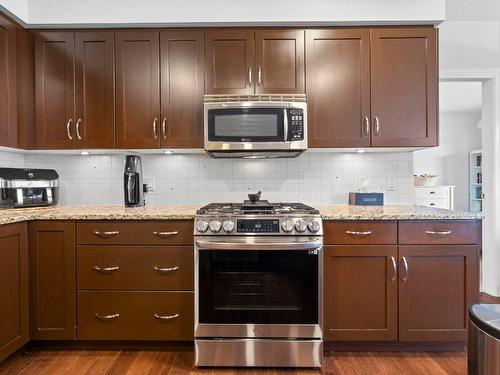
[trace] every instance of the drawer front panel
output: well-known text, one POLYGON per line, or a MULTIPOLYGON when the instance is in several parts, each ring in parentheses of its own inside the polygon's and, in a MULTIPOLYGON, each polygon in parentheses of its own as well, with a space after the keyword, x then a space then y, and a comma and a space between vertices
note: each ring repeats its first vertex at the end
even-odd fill
POLYGON ((324 238, 325 244, 397 244, 397 222, 379 221, 324 221, 324 238))
POLYGON ((113 246, 98 246, 80 245, 77 249, 77 289, 103 289, 126 290, 193 290, 194 282, 194 271, 193 248, 189 246, 155 247, 113 246))
POLYGON ((92 244, 101 245, 105 244, 116 245, 193 245, 193 220, 173 220, 171 221, 79 221, 77 224, 77 244, 92 244))
POLYGON ((116 292, 78 291, 77 299, 78 305, 78 330, 77 339, 82 340, 172 340, 177 341, 193 339, 194 325, 193 292, 116 292))
POLYGON ((460 221, 436 220, 429 220, 425 221, 399 221, 399 244, 406 244, 478 244, 478 229, 477 222, 468 220, 460 221))
POLYGON ((447 199, 417 199, 416 201, 415 199, 415 204, 419 206, 435 208, 450 209, 449 204, 449 200, 447 199))
POLYGON ((423 188, 419 187, 415 189, 415 197, 418 199, 448 199, 449 195, 449 188, 429 187, 427 187, 423 188))

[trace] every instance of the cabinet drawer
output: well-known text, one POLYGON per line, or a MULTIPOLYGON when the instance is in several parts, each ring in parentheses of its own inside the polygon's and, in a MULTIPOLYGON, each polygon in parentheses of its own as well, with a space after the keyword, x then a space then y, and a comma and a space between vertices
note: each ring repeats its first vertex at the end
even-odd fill
POLYGON ((192 340, 194 329, 194 319, 193 292, 134 292, 124 291, 120 292, 86 291, 78 291, 77 297, 78 307, 78 333, 77 338, 81 340, 192 340))
POLYGON ((418 199, 448 199, 449 197, 449 188, 431 187, 419 187, 415 189, 415 198, 418 199))
POLYGON ((77 223, 77 244, 103 244, 120 245, 124 244, 131 245, 189 245, 193 244, 193 220, 173 221, 81 221, 77 223))
POLYGON ((415 199, 415 204, 419 206, 434 208, 450 209, 449 204, 449 200, 447 199, 417 199, 416 201, 415 199))
POLYGON ((325 244, 397 244, 397 225, 396 221, 392 222, 382 221, 324 221, 324 238, 325 244))
POLYGON ((425 221, 399 221, 399 244, 478 244, 478 227, 476 221, 458 221, 436 220, 429 220, 425 221))
POLYGON ((194 266, 193 255, 194 249, 189 246, 156 247, 112 246, 84 246, 80 245, 77 249, 77 289, 109 289, 132 290, 193 290, 193 272, 194 266))

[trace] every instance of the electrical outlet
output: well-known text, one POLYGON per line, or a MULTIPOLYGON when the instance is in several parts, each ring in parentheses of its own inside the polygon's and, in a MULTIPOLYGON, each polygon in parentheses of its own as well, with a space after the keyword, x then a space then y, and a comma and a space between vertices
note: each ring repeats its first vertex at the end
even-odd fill
POLYGON ((395 177, 386 177, 386 190, 389 191, 394 191, 396 190, 396 186, 395 177))
POLYGON ((147 191, 150 192, 154 192, 155 190, 155 177, 144 177, 143 183, 147 185, 147 191))

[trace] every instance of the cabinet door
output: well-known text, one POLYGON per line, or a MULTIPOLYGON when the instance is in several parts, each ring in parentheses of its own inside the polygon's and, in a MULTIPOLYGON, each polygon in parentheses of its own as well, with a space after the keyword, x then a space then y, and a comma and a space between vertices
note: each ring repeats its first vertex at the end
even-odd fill
POLYGON ((114 32, 76 32, 75 37, 75 54, 76 58, 75 87, 76 110, 75 121, 77 144, 77 148, 114 148, 114 32))
POLYGON ((376 340, 397 340, 397 272, 396 267, 397 247, 388 245, 347 245, 345 246, 326 246, 324 272, 325 302, 324 335, 326 340, 348 341, 355 340, 363 341, 376 340))
POLYGON ((298 30, 288 29, 286 30, 268 30, 256 31, 255 35, 256 61, 256 93, 271 94, 297 94, 304 93, 304 30, 298 30))
POLYGON ((372 95, 371 99, 372 107, 372 145, 384 147, 405 146, 437 146, 437 114, 438 108, 437 89, 438 85, 437 70, 437 30, 431 27, 424 28, 379 28, 371 30, 371 63, 372 95))
POLYGON ((42 32, 36 34, 35 49, 35 80, 36 134, 35 147, 39 149, 69 149, 74 148, 76 136, 75 132, 74 103, 74 32, 42 32))
POLYGON ((399 246, 399 338, 403 341, 465 341, 467 337, 467 308, 470 304, 478 302, 479 287, 478 276, 478 256, 477 245, 420 245, 418 246, 399 246))
POLYGON ((176 148, 203 148, 203 104, 204 82, 204 33, 200 31, 165 31, 160 34, 161 46, 161 105, 162 109, 161 136, 161 147, 176 148))
POLYGON ((18 349, 29 340, 28 331, 28 260, 27 227, 25 223, 19 224, 4 225, 0 226, 0 256, 1 256, 0 269, 0 362, 2 360, 18 349))
POLYGON ((17 107, 16 76, 17 72, 16 65, 16 27, 9 21, 0 16, 0 146, 17 147, 17 107))
POLYGON ((159 33, 155 31, 121 31, 115 33, 116 53, 116 144, 118 148, 158 148, 160 144, 160 99, 159 76, 159 33))
POLYGON ((35 340, 67 340, 74 339, 76 334, 75 319, 76 314, 75 259, 75 225, 73 221, 34 221, 29 224, 29 251, 30 273, 30 324, 31 338, 35 340))
POLYGON ((365 147, 370 145, 369 123, 370 113, 370 76, 369 31, 365 29, 331 29, 327 30, 306 30, 306 82, 308 102, 308 135, 310 147, 365 147))
POLYGON ((206 81, 206 94, 253 94, 255 73, 254 68, 254 32, 247 30, 215 30, 206 32, 206 63, 205 67, 206 81))

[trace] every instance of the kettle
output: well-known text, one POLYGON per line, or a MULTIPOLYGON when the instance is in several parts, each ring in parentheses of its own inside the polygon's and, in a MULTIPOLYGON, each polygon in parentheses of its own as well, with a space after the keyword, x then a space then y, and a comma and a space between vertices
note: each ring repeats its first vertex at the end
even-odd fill
POLYGON ((124 202, 126 207, 140 207, 145 205, 143 181, 142 162, 141 157, 136 155, 126 155, 125 159, 124 176, 124 202))

